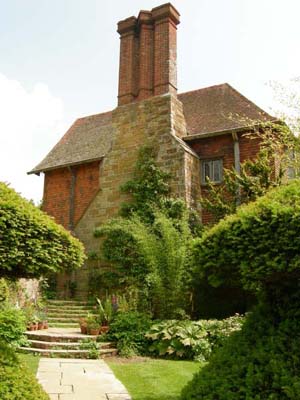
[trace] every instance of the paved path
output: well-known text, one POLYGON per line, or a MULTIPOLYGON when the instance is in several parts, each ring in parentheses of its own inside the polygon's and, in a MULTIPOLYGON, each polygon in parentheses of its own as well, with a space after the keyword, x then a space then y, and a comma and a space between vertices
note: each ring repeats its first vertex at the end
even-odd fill
POLYGON ((66 359, 56 358, 40 358, 37 377, 46 392, 48 393, 51 400, 132 400, 126 389, 118 379, 114 375, 112 371, 103 360, 66 359))

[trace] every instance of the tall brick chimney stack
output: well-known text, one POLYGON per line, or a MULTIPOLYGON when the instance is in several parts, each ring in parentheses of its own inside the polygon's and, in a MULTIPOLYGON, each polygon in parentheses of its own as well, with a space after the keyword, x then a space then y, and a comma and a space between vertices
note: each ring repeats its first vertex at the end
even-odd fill
POLYGON ((169 3, 157 7, 149 11, 140 11, 138 18, 131 17, 121 21, 118 24, 118 32, 120 35, 120 55, 119 78, 118 105, 122 105, 148 98, 152 96, 159 95, 166 93, 177 93, 177 40, 176 33, 179 22, 179 12, 169 3))

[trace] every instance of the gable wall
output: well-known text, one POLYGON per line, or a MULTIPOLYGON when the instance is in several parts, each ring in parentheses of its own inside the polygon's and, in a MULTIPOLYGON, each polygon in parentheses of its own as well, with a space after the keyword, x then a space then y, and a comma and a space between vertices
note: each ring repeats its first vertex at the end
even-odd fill
POLYGON ((75 225, 81 217, 89 204, 96 194, 99 189, 99 161, 93 162, 67 168, 61 168, 46 172, 45 175, 43 204, 43 211, 54 217, 55 221, 67 228, 72 230, 75 225), (72 191, 72 178, 74 187, 72 191))

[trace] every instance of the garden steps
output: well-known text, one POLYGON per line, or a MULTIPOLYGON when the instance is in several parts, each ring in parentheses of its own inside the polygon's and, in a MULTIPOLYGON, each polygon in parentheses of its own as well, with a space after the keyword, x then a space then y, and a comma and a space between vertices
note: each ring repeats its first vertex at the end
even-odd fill
POLYGON ((71 328, 75 328, 79 326, 79 319, 86 317, 88 313, 95 314, 94 305, 90 303, 82 301, 70 300, 47 300, 47 315, 49 326, 50 327, 71 328))
MULTIPOLYGON (((64 342, 58 341, 56 342, 52 341, 46 342, 48 341, 36 340, 29 340, 30 346, 31 348, 44 349, 48 349, 65 350, 63 349, 72 350, 80 350, 80 342, 64 342)), ((112 343, 110 342, 101 342, 101 349, 107 349, 112 348, 112 343)))
MULTIPOLYGON (((77 350, 55 349, 46 349, 27 347, 19 347, 19 351, 27 353, 38 354, 41 356, 46 357, 72 358, 89 358, 89 350, 77 350)), ((113 348, 106 349, 100 349, 99 352, 100 357, 103 358, 117 355, 117 349, 113 348)))
MULTIPOLYGON (((84 349, 80 349, 80 346, 83 341, 89 340, 96 341, 98 336, 81 334, 77 324, 77 328, 50 328, 46 330, 30 331, 25 332, 29 343, 29 347, 20 347, 19 350, 28 353, 35 353, 45 357, 79 358, 89 358, 89 350, 84 349)), ((107 357, 117 355, 117 349, 115 349, 113 343, 107 342, 100 343, 99 353, 100 357, 107 357)))

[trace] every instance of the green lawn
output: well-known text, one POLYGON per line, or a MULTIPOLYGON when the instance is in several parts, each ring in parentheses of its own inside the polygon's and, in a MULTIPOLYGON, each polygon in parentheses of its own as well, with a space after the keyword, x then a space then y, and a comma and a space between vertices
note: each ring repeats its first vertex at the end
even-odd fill
POLYGON ((129 362, 116 362, 107 360, 107 361, 117 377, 126 387, 134 400, 178 400, 180 395, 181 390, 192 377, 194 373, 200 369, 203 364, 198 362, 184 361, 159 360, 147 359, 139 361, 129 362))
POLYGON ((35 376, 36 374, 40 357, 30 354, 17 353, 19 358, 27 367, 35 376))

